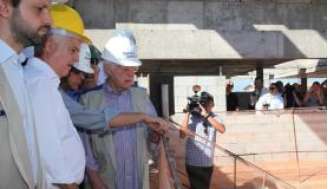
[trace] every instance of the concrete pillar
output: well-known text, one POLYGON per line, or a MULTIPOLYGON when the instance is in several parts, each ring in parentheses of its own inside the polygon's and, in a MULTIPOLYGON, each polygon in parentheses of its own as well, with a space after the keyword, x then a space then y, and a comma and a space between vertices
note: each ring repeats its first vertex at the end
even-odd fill
POLYGON ((162 115, 163 117, 168 119, 169 117, 169 107, 170 109, 169 104, 170 104, 169 101, 169 85, 167 84, 162 84, 161 87, 161 93, 162 97, 161 99, 162 111, 162 115))
POLYGON ((303 91, 304 92, 308 91, 307 90, 307 81, 306 68, 301 68, 299 71, 299 75, 301 79, 301 88, 303 91))
POLYGON ((174 113, 174 95, 173 79, 173 75, 169 74, 159 73, 153 73, 149 74, 150 97, 150 98, 153 103, 158 114, 161 116, 163 115, 162 108, 162 97, 161 88, 163 84, 167 84, 168 85, 169 97, 169 105, 168 103, 169 109, 169 115, 173 115, 174 113))
POLYGON ((258 64, 256 68, 256 77, 260 77, 262 82, 263 83, 264 83, 263 80, 263 74, 264 76, 263 71, 263 66, 260 64, 258 64))
POLYGON ((218 92, 216 97, 215 98, 215 106, 214 110, 219 111, 225 111, 227 110, 226 97, 226 87, 225 89, 226 83, 226 77, 224 76, 218 76, 216 80, 217 84, 218 84, 217 87, 218 92))

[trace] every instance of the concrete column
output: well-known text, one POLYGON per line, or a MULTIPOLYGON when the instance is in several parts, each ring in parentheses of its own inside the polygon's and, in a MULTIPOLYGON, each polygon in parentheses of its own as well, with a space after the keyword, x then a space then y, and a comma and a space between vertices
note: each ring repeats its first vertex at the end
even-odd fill
POLYGON ((299 75, 301 79, 301 88, 305 93, 307 90, 307 81, 306 68, 301 68, 299 71, 299 75))
POLYGON ((150 74, 149 75, 150 97, 150 98, 154 105, 157 112, 160 116, 163 116, 162 107, 162 99, 161 88, 163 84, 167 84, 168 86, 169 95, 168 101, 169 111, 169 115, 175 114, 174 113, 174 95, 173 79, 173 75, 169 74, 157 73, 152 73, 150 74))
POLYGON ((226 77, 224 76, 219 76, 216 78, 217 88, 217 92, 215 96, 215 106, 214 110, 217 111, 226 111, 227 107, 226 100, 226 88, 225 90, 226 82, 226 77))
POLYGON ((264 83, 263 80, 263 74, 264 76, 263 71, 263 66, 260 64, 258 64, 256 68, 256 77, 260 77, 262 81, 262 83, 264 83))
POLYGON ((162 116, 165 118, 169 118, 169 107, 170 109, 169 104, 169 85, 167 84, 162 84, 161 87, 161 91, 162 99, 161 97, 162 112, 162 116))

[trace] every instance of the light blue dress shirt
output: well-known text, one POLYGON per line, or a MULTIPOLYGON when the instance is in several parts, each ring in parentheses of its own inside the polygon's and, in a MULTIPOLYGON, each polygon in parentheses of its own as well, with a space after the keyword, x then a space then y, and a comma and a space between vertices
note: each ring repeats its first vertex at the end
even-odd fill
POLYGON ((34 180, 36 184, 38 166, 37 157, 36 141, 34 133, 35 132, 32 112, 31 108, 31 104, 27 90, 24 80, 24 70, 21 64, 26 58, 23 53, 19 54, 19 55, 3 41, 0 38, 0 65, 3 69, 8 79, 10 85, 14 93, 19 106, 20 112, 22 113, 23 123, 23 128, 25 132, 26 138, 21 140, 27 140, 29 155, 30 160, 31 160, 34 180))
MULTIPOLYGON (((116 157, 117 161, 117 172, 115 177, 118 189, 138 189, 138 182, 140 175, 138 175, 138 169, 136 148, 137 144, 136 127, 135 125, 126 125, 128 126, 115 129, 113 130, 114 134, 113 135, 116 157)), ((106 85, 104 86, 105 98, 105 106, 109 106, 116 109, 120 112, 131 112, 132 108, 131 95, 130 91, 126 91, 118 92, 114 91, 110 86, 106 85)), ((156 112, 153 106, 149 100, 149 104, 145 106, 145 111, 147 114, 155 116, 156 112)))

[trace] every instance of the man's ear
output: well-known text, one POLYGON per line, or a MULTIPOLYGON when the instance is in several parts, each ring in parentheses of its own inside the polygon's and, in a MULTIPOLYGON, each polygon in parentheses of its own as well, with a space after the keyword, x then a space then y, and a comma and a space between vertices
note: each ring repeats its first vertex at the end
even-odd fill
POLYGON ((13 8, 10 4, 9 0, 0 0, 0 17, 8 18, 11 14, 13 8))
POLYGON ((54 52, 56 51, 58 45, 56 41, 56 39, 55 41, 51 35, 50 37, 48 37, 44 43, 44 46, 42 52, 43 50, 44 55, 49 56, 47 55, 51 55, 54 52))
POLYGON ((104 68, 104 71, 107 76, 111 76, 112 74, 112 66, 106 63, 103 64, 104 68))

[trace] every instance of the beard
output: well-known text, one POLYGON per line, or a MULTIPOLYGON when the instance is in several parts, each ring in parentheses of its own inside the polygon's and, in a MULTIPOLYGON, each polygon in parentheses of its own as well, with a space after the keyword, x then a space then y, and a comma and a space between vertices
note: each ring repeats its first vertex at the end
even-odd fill
POLYGON ((46 36, 46 34, 49 30, 50 29, 50 25, 44 25, 35 30, 29 25, 27 21, 25 21, 22 17, 19 9, 18 8, 14 8, 12 18, 10 24, 10 28, 14 39, 25 47, 34 45, 32 46, 40 45, 43 40, 46 36), (42 30, 46 31, 41 34, 42 30))

